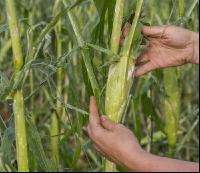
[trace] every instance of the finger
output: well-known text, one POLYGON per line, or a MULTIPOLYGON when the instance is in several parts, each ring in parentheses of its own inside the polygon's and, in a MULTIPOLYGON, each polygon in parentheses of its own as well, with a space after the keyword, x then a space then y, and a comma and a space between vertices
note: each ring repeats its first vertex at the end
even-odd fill
POLYGON ((149 60, 150 62, 149 57, 149 50, 146 50, 145 52, 138 57, 136 61, 136 65, 140 65, 148 62, 149 60))
POLYGON ((143 26, 142 31, 145 36, 154 37, 159 37, 163 35, 164 35, 165 31, 167 27, 168 26, 143 26))
POLYGON ((135 77, 139 77, 148 73, 156 69, 152 64, 153 63, 149 62, 145 64, 140 67, 135 71, 134 76, 135 77))
POLYGON ((128 26, 126 26, 123 31, 123 36, 126 37, 127 37, 130 31, 130 27, 128 26))
POLYGON ((92 129, 100 126, 100 119, 96 103, 96 101, 95 97, 91 97, 90 100, 90 110, 89 123, 91 130, 94 130, 92 129))
POLYGON ((116 123, 113 122, 109 119, 107 118, 109 117, 103 116, 101 118, 101 123, 103 127, 107 130, 111 131, 115 128, 116 124, 116 123))

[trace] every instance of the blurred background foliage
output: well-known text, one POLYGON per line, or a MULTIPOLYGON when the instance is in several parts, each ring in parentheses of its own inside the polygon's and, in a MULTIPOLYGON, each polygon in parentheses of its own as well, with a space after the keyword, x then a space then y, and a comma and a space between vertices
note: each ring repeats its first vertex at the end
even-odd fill
MULTIPOLYGON (((32 84, 29 76, 23 84, 24 97, 26 112, 29 161, 30 171, 100 171, 103 169, 101 157, 93 148, 85 130, 88 120, 88 109, 89 97, 93 94, 90 86, 85 68, 80 53, 80 49, 68 17, 65 15, 61 20, 60 30, 58 34, 55 28, 46 35, 36 59, 32 63, 31 68, 33 79, 32 84), (53 159, 51 142, 53 138, 58 138, 59 158, 59 163, 53 159), (59 134, 52 136, 51 134, 52 126, 51 122, 54 113, 58 116, 59 134), (58 69, 62 69, 61 84, 56 83, 58 77, 57 73, 58 69), (62 49, 58 58, 57 38, 62 45, 62 49), (62 108, 61 115, 57 115, 58 111, 57 101, 61 102, 58 108, 62 108), (59 84, 61 87, 59 94, 57 92, 59 84)), ((170 156, 179 159, 199 162, 199 68, 194 65, 186 65, 176 68, 178 72, 174 74, 178 79, 178 91, 181 95, 180 102, 180 116, 178 126, 177 142, 172 152, 169 153, 167 140, 165 133, 165 114, 163 102, 166 95, 163 71, 158 70, 138 79, 135 80, 129 96, 129 104, 123 117, 122 122, 134 132, 140 140, 146 150, 155 154, 163 156, 170 156)), ((8 95, 9 89, 12 85, 12 79, 13 71, 11 42, 7 24, 5 2, 4 0, 0 0, 0 115, 0 171, 17 171, 15 141, 15 135, 12 106, 12 99, 8 96, 6 100, 2 95, 8 95)), ((75 16, 85 41, 109 49, 109 43, 113 20, 114 0, 84 0, 72 10, 75 16)), ((54 16, 55 0, 16 0, 17 17, 19 24, 24 58, 26 61, 26 56, 33 41, 37 39, 42 30, 54 16)), ((199 32, 199 1, 192 10, 191 15, 187 15, 194 0, 185 0, 185 15, 180 18, 178 0, 146 0, 141 14, 143 22, 147 24, 154 25, 173 24, 178 26, 182 26, 195 32, 199 32)), ((92 60, 95 74, 101 88, 101 94, 102 103, 104 102, 106 79, 107 81, 108 66, 105 66, 106 62, 106 55, 97 50, 89 48, 87 56, 92 60)), ((124 23, 126 23, 132 12, 135 0, 126 0, 124 23)), ((61 0, 61 11, 65 8, 61 0)), ((140 53, 145 46, 141 45, 140 53)))

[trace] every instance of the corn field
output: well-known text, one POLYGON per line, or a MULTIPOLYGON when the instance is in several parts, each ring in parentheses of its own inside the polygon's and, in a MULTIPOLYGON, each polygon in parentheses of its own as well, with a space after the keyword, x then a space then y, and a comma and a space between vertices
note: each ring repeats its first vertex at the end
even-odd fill
POLYGON ((0 0, 0 172, 33 172, 42 171, 46 172, 103 171, 122 171, 126 170, 106 160, 94 149, 86 131, 89 115, 89 97, 95 95, 100 113, 109 116, 113 121, 122 123, 133 131, 146 151, 157 155, 198 162, 199 158, 199 77, 198 67, 194 65, 187 65, 165 70, 157 70, 142 77, 133 79, 131 75, 134 71, 136 58, 142 53, 146 46, 146 42, 141 32, 142 25, 163 25, 170 24, 183 27, 199 33, 199 0, 193 0, 52 0, 0 0), (121 31, 127 25, 131 26, 130 32, 123 46, 120 47, 119 42, 121 31))

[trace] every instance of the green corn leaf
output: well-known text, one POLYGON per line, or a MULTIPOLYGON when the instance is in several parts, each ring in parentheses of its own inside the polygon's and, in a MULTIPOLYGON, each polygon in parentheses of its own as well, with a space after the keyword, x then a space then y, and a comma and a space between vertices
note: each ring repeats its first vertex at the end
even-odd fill
POLYGON ((0 133, 3 133, 6 129, 7 127, 3 119, 2 118, 1 113, 0 115, 0 128, 1 132, 0 133))
POLYGON ((15 135, 14 128, 12 127, 10 127, 6 129, 3 136, 2 140, 1 149, 2 153, 2 157, 1 157, 3 165, 6 165, 11 168, 12 171, 16 171, 14 167, 12 166, 12 162, 15 158, 15 153, 13 149, 13 144, 15 140, 15 135))
POLYGON ((0 157, 0 172, 6 172, 6 171, 3 166, 1 159, 0 157))
POLYGON ((12 95, 14 91, 14 75, 11 79, 10 81, 7 76, 3 73, 0 72, 0 101, 5 101, 9 99, 12 99, 12 95))
POLYGON ((110 38, 111 32, 112 32, 113 22, 114 10, 116 1, 114 0, 108 0, 110 1, 102 0, 94 0, 94 2, 98 11, 99 15, 99 22, 95 29, 94 30, 93 34, 94 36, 93 41, 94 39, 94 43, 99 43, 102 47, 105 43, 104 40, 104 29, 106 18, 106 12, 108 12, 108 23, 109 37, 107 38, 107 42, 110 38))
POLYGON ((114 53, 108 49, 106 49, 100 46, 88 43, 86 43, 87 46, 95 50, 103 53, 108 56, 109 56, 113 59, 119 59, 119 55, 118 55, 114 53))
MULTIPOLYGON (((151 142, 155 142, 153 143, 160 141, 161 141, 166 138, 166 133, 165 135, 162 131, 158 131, 158 132, 153 133, 152 138, 153 141, 151 142)), ((140 144, 143 145, 147 145, 149 143, 149 139, 148 138, 150 137, 146 137, 142 139, 141 140, 140 144)))
MULTIPOLYGON (((84 62, 88 77, 91 84, 92 89, 94 94, 96 97, 99 106, 100 100, 100 88, 97 80, 94 71, 91 60, 86 51, 87 50, 82 49, 81 51, 80 49, 80 53, 84 62)), ((67 13, 69 14, 68 15, 72 26, 75 34, 76 36, 77 41, 79 45, 79 46, 84 48, 86 43, 85 42, 83 38, 82 34, 79 27, 78 28, 78 23, 75 17, 71 11, 67 13)), ((66 7, 67 6, 69 5, 69 2, 67 1, 63 1, 66 7)))
POLYGON ((72 171, 76 166, 78 160, 79 160, 81 153, 81 145, 79 142, 77 145, 74 153, 72 162, 71 167, 72 171))
POLYGON ((42 146, 41 138, 39 134, 37 129, 30 118, 28 117, 26 118, 27 124, 27 132, 29 153, 31 153, 31 155, 34 155, 38 166, 39 170, 43 171, 47 171, 49 172, 53 171, 57 171, 57 168, 56 168, 54 163, 47 157, 44 151, 43 144, 42 146))
POLYGON ((106 1, 107 0, 93 0, 98 11, 100 17, 102 15, 103 11, 106 1))

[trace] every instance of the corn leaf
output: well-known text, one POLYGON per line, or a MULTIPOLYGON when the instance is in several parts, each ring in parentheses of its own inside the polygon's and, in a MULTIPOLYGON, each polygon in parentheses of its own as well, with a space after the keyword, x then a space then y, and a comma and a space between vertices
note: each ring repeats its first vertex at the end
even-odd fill
POLYGON ((47 171, 49 172, 54 171, 52 172, 57 171, 57 169, 54 164, 46 155, 44 151, 44 149, 42 145, 41 138, 39 134, 37 129, 30 118, 28 117, 26 118, 27 124, 27 129, 28 145, 29 153, 32 155, 34 155, 38 166, 39 170, 43 171, 47 171))
POLYGON ((10 167, 12 171, 16 171, 16 169, 12 166, 12 162, 15 158, 15 154, 16 154, 14 150, 13 149, 13 144, 15 140, 15 135, 14 128, 12 127, 10 127, 6 129, 3 136, 2 140, 1 149, 2 153, 2 157, 1 157, 3 165, 6 165, 10 167))
POLYGON ((1 113, 0 116, 0 130, 1 130, 0 134, 4 132, 6 129, 7 128, 5 123, 3 119, 2 118, 1 113))

